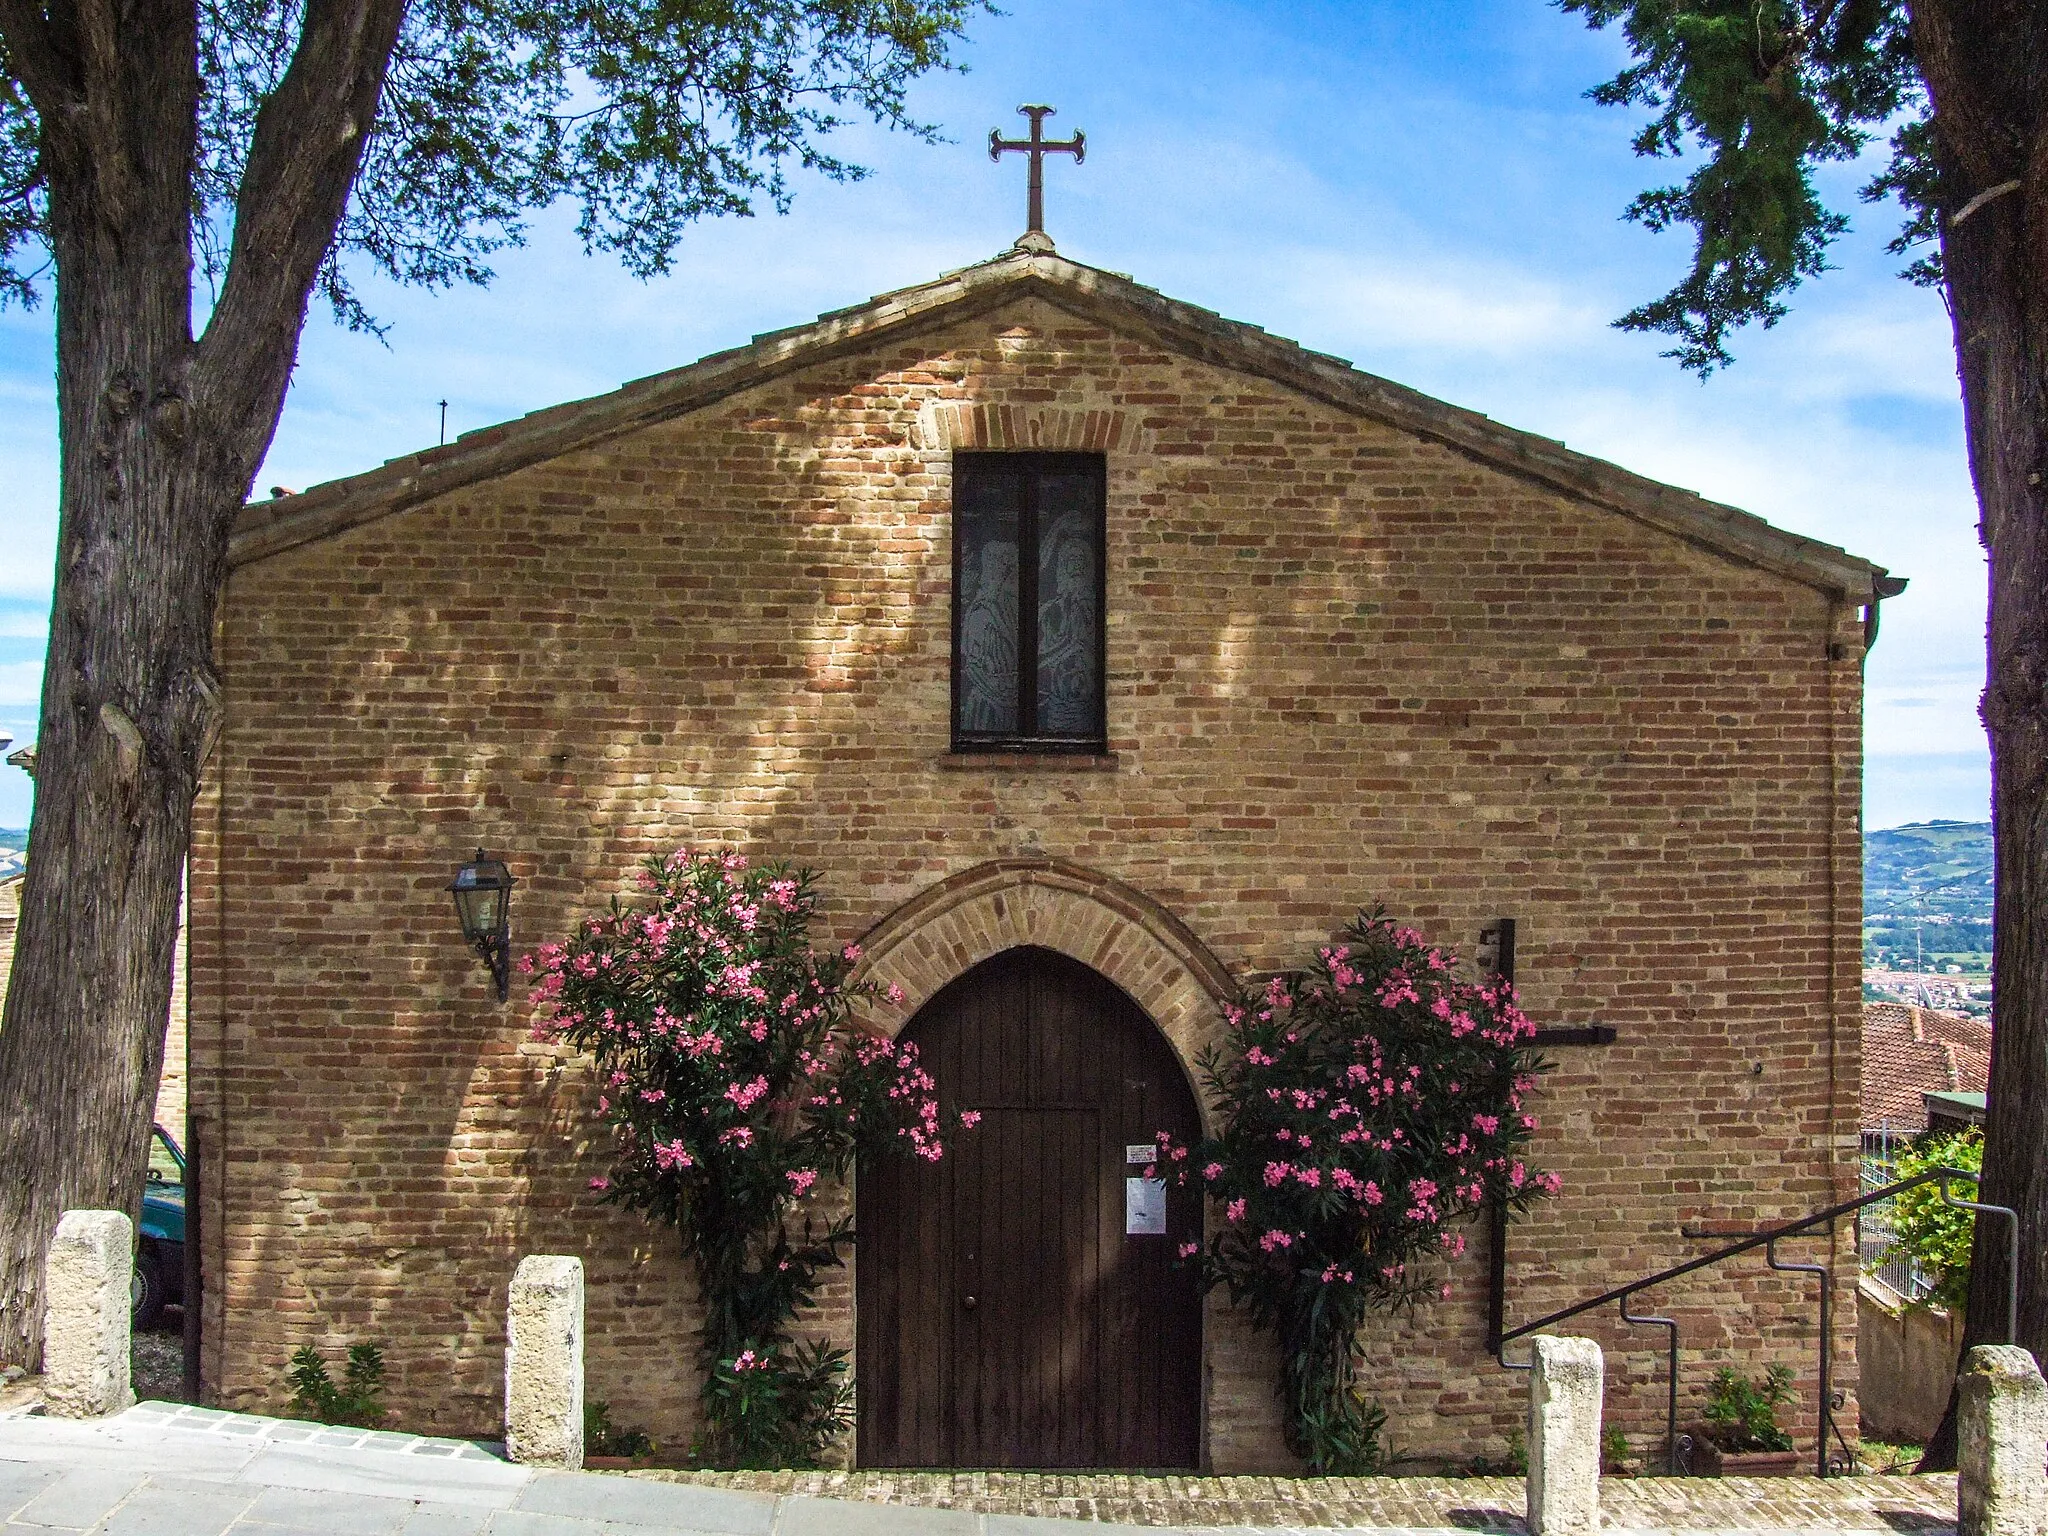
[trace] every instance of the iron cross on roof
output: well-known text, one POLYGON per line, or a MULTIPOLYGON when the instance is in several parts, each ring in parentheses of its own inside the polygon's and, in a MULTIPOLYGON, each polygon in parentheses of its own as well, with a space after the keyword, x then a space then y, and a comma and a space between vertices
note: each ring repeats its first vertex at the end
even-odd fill
POLYGON ((1007 151, 1023 152, 1029 155, 1027 240, 1031 235, 1043 235, 1043 159, 1048 152, 1072 153, 1077 165, 1083 162, 1085 154, 1085 135, 1079 131, 1068 141, 1051 141, 1044 138, 1042 132, 1043 119, 1055 113, 1054 107, 1043 105, 1022 105, 1016 110, 1031 119, 1031 131, 1029 140, 1007 140, 1001 137, 999 129, 992 129, 988 140, 991 161, 999 161, 1001 154, 1007 151))

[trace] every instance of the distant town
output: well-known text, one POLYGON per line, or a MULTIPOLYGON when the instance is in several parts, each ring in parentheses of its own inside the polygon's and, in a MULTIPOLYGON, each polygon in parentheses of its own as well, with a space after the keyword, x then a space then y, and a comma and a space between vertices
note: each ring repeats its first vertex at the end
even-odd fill
POLYGON ((1937 821, 1867 833, 1865 844, 1863 952, 1863 996, 1868 1000, 1901 1002, 1983 1016, 1991 1013, 1992 848, 1990 824, 1937 821))

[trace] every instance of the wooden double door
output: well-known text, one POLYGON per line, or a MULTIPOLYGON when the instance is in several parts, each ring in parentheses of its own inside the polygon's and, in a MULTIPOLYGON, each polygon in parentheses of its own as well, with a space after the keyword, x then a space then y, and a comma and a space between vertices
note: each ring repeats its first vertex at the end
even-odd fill
POLYGON ((1022 947, 992 958, 949 984, 905 1028, 935 1078, 949 1125, 959 1109, 979 1110, 978 1127, 951 1133, 938 1163, 889 1156, 862 1163, 857 1180, 857 1456, 864 1467, 1192 1468, 1198 1464, 1201 1414, 1201 1301, 1193 1266, 1176 1263, 1178 1245, 1200 1238, 1199 1193, 1169 1192, 1163 1232, 1147 1230, 1146 1191, 1126 1187, 1145 1172, 1132 1151, 1164 1129, 1184 1143, 1199 1135, 1198 1106, 1171 1046, 1129 996, 1095 971, 1054 951, 1022 947))

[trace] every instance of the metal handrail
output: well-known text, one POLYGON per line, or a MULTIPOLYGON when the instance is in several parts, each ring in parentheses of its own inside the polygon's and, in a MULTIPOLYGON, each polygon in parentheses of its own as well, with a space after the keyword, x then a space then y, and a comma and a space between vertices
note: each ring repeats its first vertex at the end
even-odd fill
POLYGON ((1824 1265, 1786 1265, 1777 1260, 1776 1243, 1791 1237, 1815 1234, 1824 1225, 1831 1236, 1834 1222, 1845 1215, 1928 1183, 1938 1183, 1945 1205, 2006 1217, 2008 1238, 2006 1343, 2016 1340, 2019 1244, 2018 1213, 2009 1207, 1960 1199, 1950 1190, 1950 1180, 1977 1181, 1981 1175, 1942 1166, 1814 1212, 1792 1222, 1739 1240, 1714 1252, 1617 1287, 1499 1335, 1492 1348, 1502 1368, 1526 1371, 1530 1364, 1506 1359, 1507 1344, 1611 1303, 1617 1303, 1624 1322, 1662 1326, 1668 1330, 1667 1467, 1677 1471, 1677 1431, 1678 1324, 1671 1318, 1635 1315, 1629 1303, 1638 1293, 1762 1247, 1772 1268, 1818 1274, 1821 1278, 1821 1395, 1817 1458, 1818 1475, 1828 1475, 1827 1444, 1830 1428, 1841 1438, 1830 1407, 1832 1270, 1824 1265))

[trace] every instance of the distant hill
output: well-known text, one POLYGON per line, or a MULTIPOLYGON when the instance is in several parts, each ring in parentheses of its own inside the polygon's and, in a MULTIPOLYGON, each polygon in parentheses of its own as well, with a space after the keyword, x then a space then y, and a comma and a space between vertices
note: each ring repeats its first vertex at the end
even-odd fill
POLYGON ((1973 973, 1989 966, 1993 881, 1991 829, 1988 823, 1935 821, 1866 833, 1864 857, 1864 956, 1866 965, 1960 964, 1973 973))
POLYGON ((21 852, 26 849, 28 837, 27 829, 8 830, 0 828, 0 850, 21 852))

